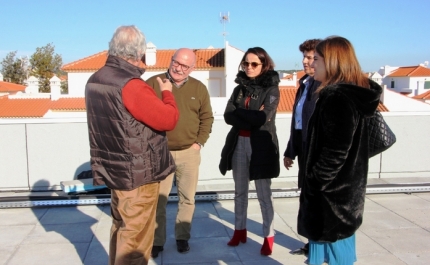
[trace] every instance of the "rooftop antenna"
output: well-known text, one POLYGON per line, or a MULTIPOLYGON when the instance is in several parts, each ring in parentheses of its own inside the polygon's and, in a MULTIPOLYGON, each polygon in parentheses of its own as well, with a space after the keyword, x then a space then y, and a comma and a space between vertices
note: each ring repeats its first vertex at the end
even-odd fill
POLYGON ((222 13, 220 11, 220 21, 223 25, 223 30, 222 35, 224 39, 224 45, 226 41, 226 35, 228 34, 225 30, 225 25, 228 21, 229 23, 229 12, 225 13, 226 12, 222 13))

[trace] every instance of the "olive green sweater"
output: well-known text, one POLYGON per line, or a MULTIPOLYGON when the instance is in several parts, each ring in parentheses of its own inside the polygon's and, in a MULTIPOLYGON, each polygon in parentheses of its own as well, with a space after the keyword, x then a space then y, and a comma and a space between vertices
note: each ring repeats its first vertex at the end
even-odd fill
MULTIPOLYGON (((179 119, 174 130, 167 132, 168 144, 169 149, 173 151, 187 149, 194 143, 205 144, 209 137, 214 119, 212 109, 210 103, 210 97, 206 86, 198 80, 189 76, 187 81, 178 89, 174 84, 172 90, 179 112, 179 119)), ((158 76, 162 79, 166 79, 166 74, 164 73, 149 78, 146 82, 152 87, 153 87, 159 98, 161 98, 161 91, 158 83, 156 79, 158 76)))

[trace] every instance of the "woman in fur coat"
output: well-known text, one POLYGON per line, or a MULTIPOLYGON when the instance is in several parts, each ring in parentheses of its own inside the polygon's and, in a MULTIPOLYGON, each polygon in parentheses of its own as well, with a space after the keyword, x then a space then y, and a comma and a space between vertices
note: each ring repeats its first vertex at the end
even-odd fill
POLYGON ((331 265, 350 265, 356 261, 355 240, 355 232, 362 223, 368 168, 368 129, 364 117, 373 115, 378 105, 382 88, 377 84, 367 78, 361 70, 352 45, 348 40, 342 37, 333 36, 325 39, 317 45, 313 65, 315 72, 314 78, 322 83, 317 90, 319 96, 314 113, 310 121, 308 137, 309 149, 305 171, 305 178, 300 197, 300 205, 298 219, 298 233, 309 239, 309 264, 315 265, 325 262, 331 265))
POLYGON ((278 73, 274 71, 274 63, 265 50, 259 47, 247 49, 242 59, 239 68, 239 72, 235 81, 238 85, 234 90, 227 104, 224 116, 225 122, 233 126, 227 136, 225 145, 222 151, 219 169, 224 176, 227 170, 233 170, 233 176, 235 184, 235 230, 232 239, 228 242, 228 246, 237 246, 240 242, 245 243, 247 238, 246 222, 247 217, 249 181, 254 181, 263 218, 263 229, 264 241, 260 251, 262 255, 271 255, 274 239, 274 216, 273 199, 271 191, 271 178, 277 177, 280 172, 280 165, 278 143, 275 124, 276 112, 279 101, 280 94, 278 85, 280 81, 278 73))

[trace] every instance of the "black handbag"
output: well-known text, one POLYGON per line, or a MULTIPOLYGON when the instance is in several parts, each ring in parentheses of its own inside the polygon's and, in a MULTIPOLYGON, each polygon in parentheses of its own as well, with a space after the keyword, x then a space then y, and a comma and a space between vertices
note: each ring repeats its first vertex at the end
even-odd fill
POLYGON ((396 141, 396 137, 395 135, 383 118, 383 117, 377 109, 375 113, 372 117, 367 117, 366 120, 368 126, 369 142, 369 158, 374 156, 386 150, 392 146, 396 141))

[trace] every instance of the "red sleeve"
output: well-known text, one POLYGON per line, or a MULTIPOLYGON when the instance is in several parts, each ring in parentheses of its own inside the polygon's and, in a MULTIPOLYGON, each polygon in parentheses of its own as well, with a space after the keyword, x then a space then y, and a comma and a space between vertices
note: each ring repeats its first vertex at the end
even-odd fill
POLYGON ((131 79, 125 86, 122 91, 122 97, 125 107, 135 119, 158 131, 169 131, 174 129, 179 117, 179 113, 173 94, 169 91, 162 91, 162 101, 157 97, 155 91, 150 86, 140 79, 131 79))

